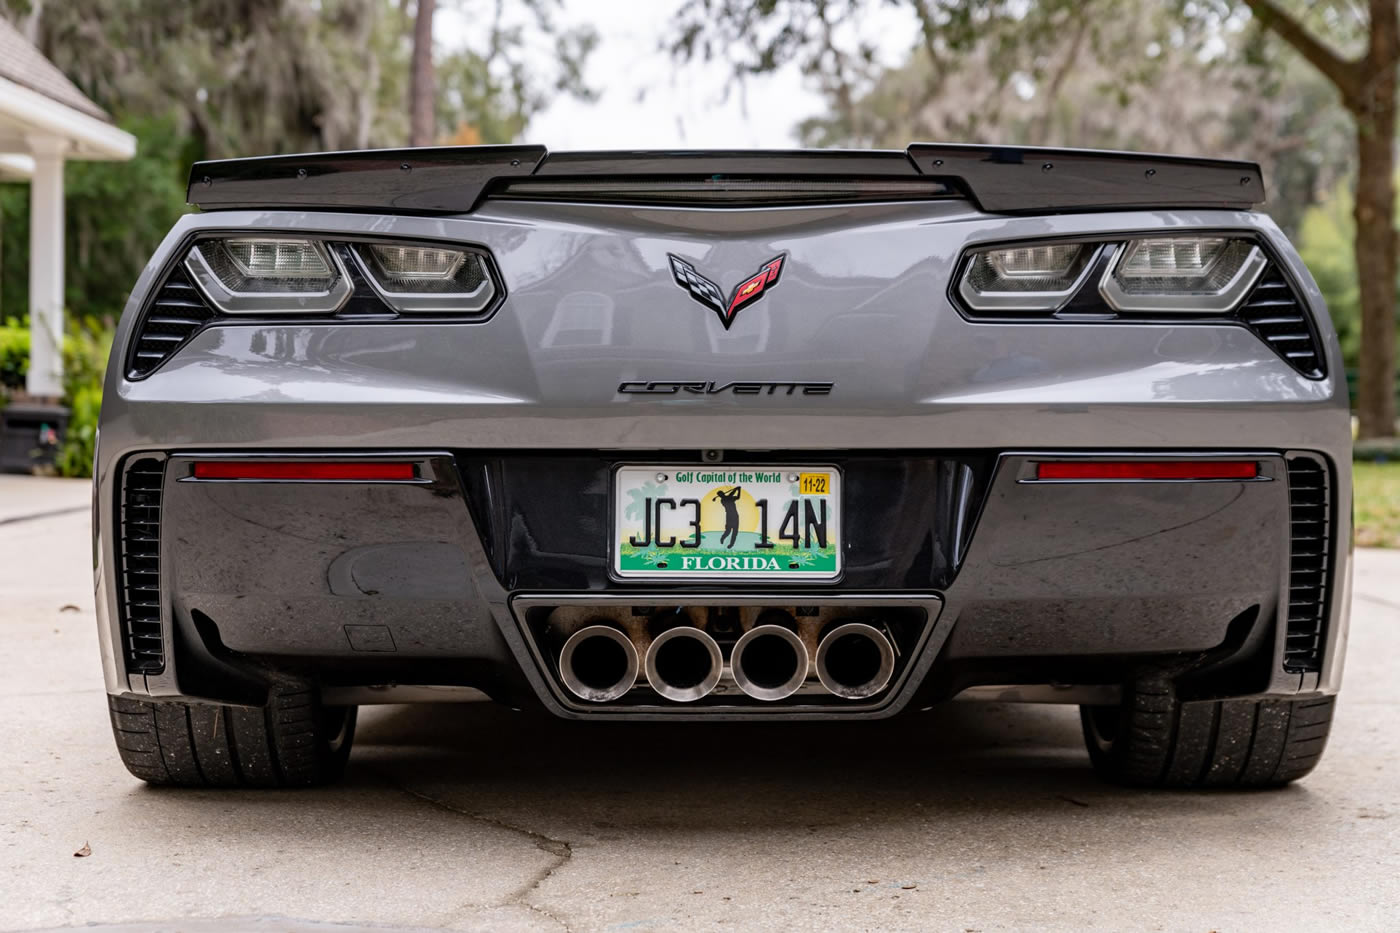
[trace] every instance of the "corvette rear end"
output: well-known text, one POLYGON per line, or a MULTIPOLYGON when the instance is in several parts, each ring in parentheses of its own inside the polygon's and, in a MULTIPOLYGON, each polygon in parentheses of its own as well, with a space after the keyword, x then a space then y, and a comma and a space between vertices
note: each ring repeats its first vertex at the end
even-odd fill
POLYGON ((547 153, 539 147, 478 147, 277 157, 196 164, 189 199, 203 210, 178 222, 136 285, 117 334, 104 398, 94 500, 100 640, 117 744, 128 769, 149 782, 216 786, 309 784, 337 777, 348 755, 358 704, 483 698, 575 719, 647 720, 884 718, 959 697, 1079 703, 1091 759, 1107 779, 1153 786, 1273 786, 1303 776, 1320 757, 1340 680, 1348 619, 1351 433, 1340 353, 1319 292, 1288 241, 1262 212, 1263 182, 1253 164, 1072 150, 916 145, 905 151, 547 153))

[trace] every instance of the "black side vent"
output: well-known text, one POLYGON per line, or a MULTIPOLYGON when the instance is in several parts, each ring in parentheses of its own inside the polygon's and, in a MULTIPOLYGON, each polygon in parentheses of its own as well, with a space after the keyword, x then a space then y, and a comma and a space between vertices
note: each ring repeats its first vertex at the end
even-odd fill
POLYGON ((1320 672, 1323 642, 1326 630, 1330 572, 1330 488, 1328 468, 1322 461, 1310 456, 1299 456, 1288 461, 1288 473, 1291 534, 1289 592, 1284 668, 1290 673, 1320 672))
POLYGON ((215 316, 214 310, 210 308, 188 277, 182 264, 175 268, 158 293, 139 325, 139 331, 129 363, 128 378, 140 378, 150 374, 178 350, 201 328, 215 316))
POLYGON ((1309 378, 1323 378, 1325 371, 1320 341, 1305 310, 1276 264, 1271 262, 1238 312, 1239 319, 1250 327, 1253 332, 1298 371, 1309 378))
POLYGON ((160 515, 165 462, 159 459, 143 458, 130 463, 125 472, 119 503, 118 528, 119 609, 127 671, 132 673, 155 674, 164 670, 165 662, 161 618, 160 581, 160 515))

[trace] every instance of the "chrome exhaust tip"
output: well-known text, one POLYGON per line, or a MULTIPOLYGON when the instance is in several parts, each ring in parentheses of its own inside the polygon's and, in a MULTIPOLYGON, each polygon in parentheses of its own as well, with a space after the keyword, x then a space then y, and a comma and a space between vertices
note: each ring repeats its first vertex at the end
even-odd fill
POLYGON ((678 626, 666 630, 654 638, 645 655, 644 665, 647 681, 655 692, 668 699, 679 702, 691 702, 707 696, 717 685, 721 676, 723 660, 720 645, 709 635, 700 629, 686 626, 678 626))
POLYGON ((838 697, 855 700, 868 698, 878 693, 886 687, 893 673, 895 657, 894 647, 887 636, 874 626, 863 623, 851 622, 838 625, 827 633, 818 644, 815 663, 818 679, 827 690, 838 697))
POLYGON ((607 625, 593 624, 575 631, 564 643, 558 661, 561 678, 565 686, 580 699, 593 702, 609 702, 624 696, 635 685, 639 669, 638 652, 626 633, 607 625))
POLYGON ((771 701, 781 700, 795 693, 806 680, 809 668, 809 656, 805 644, 795 632, 781 624, 761 624, 754 627, 740 637, 731 651, 731 673, 736 683, 745 694, 758 700, 771 701))

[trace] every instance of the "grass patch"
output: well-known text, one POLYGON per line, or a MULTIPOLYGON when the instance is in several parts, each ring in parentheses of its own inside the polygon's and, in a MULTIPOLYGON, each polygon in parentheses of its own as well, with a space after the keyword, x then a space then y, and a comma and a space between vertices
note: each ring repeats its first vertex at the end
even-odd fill
POLYGON ((1354 462, 1354 480, 1356 539, 1358 546, 1400 548, 1400 462, 1354 462))

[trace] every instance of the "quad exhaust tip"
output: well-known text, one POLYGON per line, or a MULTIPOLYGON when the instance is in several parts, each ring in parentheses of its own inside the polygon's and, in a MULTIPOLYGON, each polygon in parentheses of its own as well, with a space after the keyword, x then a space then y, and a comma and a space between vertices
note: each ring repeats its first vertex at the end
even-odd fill
POLYGON ((722 652, 715 639, 701 629, 684 626, 667 629, 656 636, 647 649, 644 664, 647 681, 655 692, 668 699, 678 702, 690 702, 701 699, 714 690, 721 677, 723 662, 722 652))
MULTIPOLYGON (((895 647, 882 629, 863 622, 839 622, 824 633, 812 658, 790 614, 767 612, 735 642, 730 652, 729 671, 736 685, 747 697, 766 702, 782 701, 802 688, 813 669, 825 690, 841 699, 859 700, 871 698, 889 686, 895 666, 895 647)), ((615 625, 596 620, 568 636, 557 659, 562 684, 576 697, 595 704, 620 700, 632 690, 643 672, 654 693, 673 702, 688 703, 707 697, 718 686, 725 668, 722 647, 702 628, 681 624, 657 634, 642 657, 630 635, 615 625)))
POLYGON ((575 631, 563 645, 558 661, 561 678, 565 686, 579 698, 593 702, 608 702, 621 698, 635 685, 639 671, 638 651, 626 634, 608 625, 594 624, 575 631))
POLYGON ((770 623, 757 625, 738 639, 731 652, 731 673, 736 683, 745 694, 758 700, 775 701, 783 699, 795 693, 807 679, 809 668, 809 655, 806 646, 796 632, 783 625, 770 623))
POLYGON ((894 647, 889 638, 878 629, 865 623, 851 622, 835 626, 821 640, 817 649, 815 664, 819 680, 830 693, 842 698, 856 700, 870 698, 885 688, 893 673, 895 661, 894 647))

